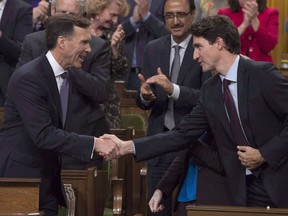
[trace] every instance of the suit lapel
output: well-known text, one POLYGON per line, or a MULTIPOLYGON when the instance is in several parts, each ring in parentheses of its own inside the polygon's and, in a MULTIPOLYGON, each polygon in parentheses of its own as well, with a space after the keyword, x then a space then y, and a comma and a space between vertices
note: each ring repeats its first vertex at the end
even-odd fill
POLYGON ((45 55, 46 54, 41 55, 45 58, 45 67, 42 68, 45 68, 44 73, 45 79, 46 77, 46 82, 48 86, 51 91, 50 93, 51 93, 52 100, 53 100, 56 106, 58 112, 58 116, 61 122, 62 122, 61 117, 61 106, 60 97, 56 81, 54 73, 51 66, 48 61, 45 55))
MULTIPOLYGON (((189 70, 189 68, 191 65, 191 63, 188 63, 193 61, 192 57, 193 51, 192 43, 192 39, 191 39, 186 49, 182 62, 179 73, 177 80, 177 84, 181 84, 183 81, 187 73, 191 73, 192 71, 189 70)), ((197 64, 199 63, 194 62, 197 64)))
POLYGON ((8 22, 9 18, 11 18, 11 16, 16 16, 16 14, 14 14, 13 0, 7 0, 7 1, 4 8, 1 20, 0 26, 1 30, 5 29, 6 26, 8 22))
POLYGON ((171 77, 169 76, 170 68, 170 62, 171 44, 171 38, 169 34, 168 36, 167 34, 166 39, 163 43, 161 47, 162 47, 160 54, 160 66, 163 73, 168 77, 171 77))
POLYGON ((244 58, 240 57, 237 74, 237 82, 238 102, 238 106, 240 118, 241 123, 244 131, 249 143, 253 145, 254 144, 253 139, 253 138, 249 124, 248 113, 248 101, 249 81, 249 75, 247 72, 246 64, 246 60, 244 58))
POLYGON ((209 92, 210 104, 212 105, 211 109, 213 109, 215 113, 215 115, 221 123, 228 136, 229 136, 231 140, 234 140, 233 134, 232 132, 230 123, 228 119, 224 105, 223 95, 222 90, 222 82, 219 76, 218 75, 215 75, 215 77, 211 78, 215 80, 216 81, 212 83, 211 88, 211 92, 209 92), (219 106, 214 106, 217 104, 219 104, 219 106))

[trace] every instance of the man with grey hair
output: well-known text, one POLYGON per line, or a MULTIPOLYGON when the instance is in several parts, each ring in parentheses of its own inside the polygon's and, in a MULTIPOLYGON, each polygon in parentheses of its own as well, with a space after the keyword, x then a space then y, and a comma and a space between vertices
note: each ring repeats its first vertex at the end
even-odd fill
MULTIPOLYGON (((69 132, 74 132, 88 135, 99 136, 109 131, 108 126, 106 121, 104 112, 100 108, 100 104, 107 100, 108 90, 110 75, 109 48, 105 41, 99 38, 92 36, 90 43, 91 51, 85 58, 81 68, 70 67, 69 70, 70 78, 75 84, 69 104, 69 109, 67 113, 66 123, 64 129, 69 132)), ((43 31, 35 32, 26 36, 22 46, 21 54, 19 59, 18 66, 20 66, 38 57, 43 53, 48 51, 45 42, 46 30, 43 31)), ((67 13, 82 16, 85 11, 85 0, 53 0, 51 7, 51 15, 67 13)), ((85 169, 92 166, 102 167, 102 157, 95 154, 94 158, 88 163, 81 162, 67 156, 63 156, 62 159, 63 167, 70 169, 85 169)))

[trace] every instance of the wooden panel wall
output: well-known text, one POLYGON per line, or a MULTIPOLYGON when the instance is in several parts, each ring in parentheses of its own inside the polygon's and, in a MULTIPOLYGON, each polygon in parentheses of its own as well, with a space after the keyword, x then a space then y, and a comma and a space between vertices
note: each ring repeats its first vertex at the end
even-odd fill
POLYGON ((274 50, 272 51, 272 55, 275 65, 279 67, 281 58, 282 57, 284 53, 288 53, 288 34, 285 30, 285 25, 288 18, 288 0, 268 0, 266 4, 270 7, 274 7, 278 8, 279 12, 279 36, 278 43, 274 50))

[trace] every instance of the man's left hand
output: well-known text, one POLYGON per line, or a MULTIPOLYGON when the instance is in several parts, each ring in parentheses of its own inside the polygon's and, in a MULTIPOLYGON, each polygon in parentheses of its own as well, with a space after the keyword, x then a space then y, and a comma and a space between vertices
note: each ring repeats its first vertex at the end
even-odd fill
POLYGON ((265 160, 262 156, 259 150, 248 146, 237 146, 238 151, 237 153, 242 165, 248 169, 251 170, 255 169, 261 166, 265 161, 265 160))

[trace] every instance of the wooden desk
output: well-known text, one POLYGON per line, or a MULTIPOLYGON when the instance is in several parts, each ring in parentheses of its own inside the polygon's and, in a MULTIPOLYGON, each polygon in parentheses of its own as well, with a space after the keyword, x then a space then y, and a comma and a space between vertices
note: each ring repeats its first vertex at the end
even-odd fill
POLYGON ((224 206, 188 206, 187 209, 188 216, 283 216, 287 216, 288 214, 288 209, 279 209, 275 208, 268 210, 265 208, 254 208, 250 207, 224 206))
POLYGON ((39 212, 39 191, 40 179, 22 178, 0 178, 0 213, 24 213, 39 212))

